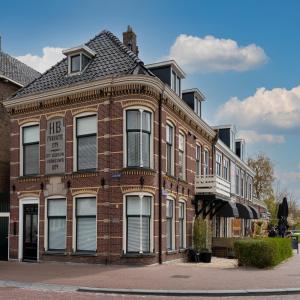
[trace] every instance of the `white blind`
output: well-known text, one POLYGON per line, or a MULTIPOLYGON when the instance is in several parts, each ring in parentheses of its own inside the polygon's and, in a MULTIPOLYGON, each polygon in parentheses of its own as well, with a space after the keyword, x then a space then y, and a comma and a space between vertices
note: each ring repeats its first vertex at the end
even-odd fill
POLYGON ((26 143, 30 143, 39 142, 39 127, 40 126, 37 125, 33 126, 23 127, 23 142, 26 143))
POLYGON ((173 201, 171 200, 167 200, 166 203, 166 217, 168 218, 172 218, 173 216, 173 201))
POLYGON ((128 132, 127 135, 127 149, 128 163, 127 161, 128 166, 140 166, 140 132, 128 132))
POLYGON ((90 216, 96 215, 96 198, 92 197, 93 198, 77 198, 77 209, 76 207, 77 216, 83 216, 92 215, 90 216))
POLYGON ((39 144, 33 144, 29 145, 25 145, 23 146, 23 150, 24 170, 23 171, 24 175, 28 175, 39 174, 39 144))
POLYGON ((96 251, 96 219, 95 217, 91 217, 87 218, 82 217, 77 219, 77 250, 90 251, 96 251))
POLYGON ((143 131, 142 136, 142 153, 143 167, 150 167, 150 134, 148 133, 144 133, 143 131))
POLYGON ((81 135, 92 134, 97 133, 97 116, 95 115, 91 116, 77 118, 77 136, 81 135))
POLYGON ((139 196, 128 196, 127 199, 127 215, 140 215, 140 200, 139 196))
POLYGON ((96 169, 97 167, 97 149, 96 140, 97 142, 96 136, 88 136, 86 137, 80 137, 77 142, 78 144, 78 151, 77 155, 78 163, 78 169, 81 170, 96 169))
POLYGON ((66 219, 64 218, 52 218, 48 220, 49 240, 48 238, 49 242, 48 248, 50 249, 61 250, 66 248, 66 219))
POLYGON ((66 200, 64 199, 50 199, 52 200, 48 200, 48 216, 66 216, 66 200))
POLYGON ((127 251, 130 252, 139 252, 140 250, 140 217, 128 217, 127 222, 127 251))
POLYGON ((172 144, 173 144, 173 127, 169 125, 167 125, 166 132, 166 139, 167 143, 172 144))
POLYGON ((181 134, 179 134, 179 150, 184 151, 184 139, 185 139, 183 135, 181 134))
POLYGON ((142 220, 142 251, 145 252, 150 252, 150 218, 148 217, 143 217, 142 220))
POLYGON ((149 112, 143 111, 142 116, 142 129, 147 131, 150 132, 151 130, 151 114, 149 112))

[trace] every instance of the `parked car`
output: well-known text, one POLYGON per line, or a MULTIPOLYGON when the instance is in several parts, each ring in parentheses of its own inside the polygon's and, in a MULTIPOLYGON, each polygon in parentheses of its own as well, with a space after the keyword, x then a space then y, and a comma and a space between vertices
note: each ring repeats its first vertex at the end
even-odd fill
POLYGON ((300 235, 300 230, 291 230, 291 235, 300 235))

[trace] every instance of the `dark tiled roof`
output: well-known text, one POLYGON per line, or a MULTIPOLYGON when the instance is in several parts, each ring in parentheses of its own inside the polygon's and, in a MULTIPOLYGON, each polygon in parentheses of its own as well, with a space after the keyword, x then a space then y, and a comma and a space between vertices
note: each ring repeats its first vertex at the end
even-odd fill
POLYGON ((23 63, 7 54, 1 51, 0 52, 0 77, 3 76, 23 86, 27 85, 28 84, 41 75, 40 73, 23 63))
POLYGON ((106 76, 126 74, 136 72, 137 67, 140 71, 141 67, 146 74, 153 74, 143 67, 143 62, 131 51, 115 36, 110 32, 105 30, 85 44, 97 54, 95 56, 91 61, 85 70, 81 74, 68 76, 68 65, 67 58, 65 58, 59 62, 40 77, 19 91, 14 97, 15 98, 38 93, 62 87, 67 87, 76 84, 89 82, 106 76))

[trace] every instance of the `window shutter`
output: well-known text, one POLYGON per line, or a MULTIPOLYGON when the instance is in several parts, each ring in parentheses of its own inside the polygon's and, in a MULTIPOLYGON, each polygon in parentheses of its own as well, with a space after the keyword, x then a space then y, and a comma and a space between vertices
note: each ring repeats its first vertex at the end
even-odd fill
POLYGON ((142 251, 145 252, 150 252, 150 218, 148 217, 143 217, 142 220, 142 251))
POLYGON ((78 250, 89 251, 96 251, 96 219, 95 217, 91 217, 87 218, 82 217, 77 219, 77 248, 78 250))

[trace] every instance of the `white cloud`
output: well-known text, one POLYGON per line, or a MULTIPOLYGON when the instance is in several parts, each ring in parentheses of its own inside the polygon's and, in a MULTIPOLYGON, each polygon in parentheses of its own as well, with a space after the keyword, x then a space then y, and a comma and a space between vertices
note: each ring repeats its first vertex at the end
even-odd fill
POLYGON ((27 54, 23 56, 21 56, 15 57, 19 60, 31 67, 42 73, 54 65, 64 57, 63 53, 62 55, 63 48, 53 47, 44 47, 42 56, 27 54))
POLYGON ((300 127, 300 85, 289 90, 284 88, 275 88, 271 90, 267 90, 266 88, 258 88, 254 95, 241 100, 236 97, 231 98, 223 105, 219 109, 215 118, 220 122, 220 120, 234 123, 243 128, 260 128, 265 127, 281 129, 291 129, 300 127))
POLYGON ((170 59, 175 59, 187 72, 192 73, 218 72, 229 71, 244 71, 255 68, 267 62, 268 58, 264 51, 261 47, 252 44, 245 46, 239 46, 236 41, 229 39, 220 39, 210 35, 203 37, 204 38, 184 34, 180 34, 176 39, 170 50, 168 57, 170 59))
POLYGON ((274 144, 280 144, 285 142, 285 137, 282 135, 266 134, 262 134, 257 132, 253 130, 242 130, 238 132, 238 137, 241 138, 245 139, 247 143, 252 144, 260 142, 262 142, 274 144))

